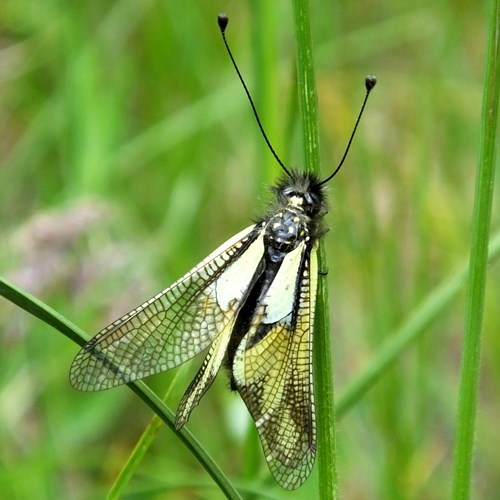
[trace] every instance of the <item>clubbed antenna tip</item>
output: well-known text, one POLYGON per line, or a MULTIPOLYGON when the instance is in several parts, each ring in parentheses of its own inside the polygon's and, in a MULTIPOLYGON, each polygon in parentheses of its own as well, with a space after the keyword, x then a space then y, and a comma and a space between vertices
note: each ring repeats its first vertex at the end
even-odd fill
MULTIPOLYGON (((372 90, 375 86, 377 82, 377 78, 376 77, 372 75, 368 75, 365 79, 365 85, 366 89, 368 92, 372 90)), ((227 18, 226 20, 226 26, 227 24, 227 18)))
POLYGON ((224 13, 220 13, 218 16, 218 24, 221 31, 222 32, 224 32, 228 24, 229 18, 228 20, 228 16, 224 13))

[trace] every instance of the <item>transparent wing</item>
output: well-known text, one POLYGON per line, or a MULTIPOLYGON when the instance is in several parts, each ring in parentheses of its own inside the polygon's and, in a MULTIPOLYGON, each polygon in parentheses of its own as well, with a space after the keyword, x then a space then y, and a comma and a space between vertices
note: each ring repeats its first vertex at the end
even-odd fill
POLYGON ((286 489, 294 489, 302 485, 309 475, 314 464, 316 448, 316 435, 312 364, 312 340, 317 284, 317 258, 315 248, 309 252, 303 244, 287 256, 255 315, 251 327, 238 348, 233 365, 233 375, 239 391, 256 423, 267 463, 275 479, 286 489))
POLYGON ((198 265, 168 288, 102 330, 81 349, 74 360, 70 372, 70 381, 76 389, 87 391, 103 390, 173 368, 188 360, 206 348, 232 322, 263 254, 263 240, 260 228, 252 226, 239 233, 222 245, 198 265), (245 265, 238 263, 244 256, 245 265))

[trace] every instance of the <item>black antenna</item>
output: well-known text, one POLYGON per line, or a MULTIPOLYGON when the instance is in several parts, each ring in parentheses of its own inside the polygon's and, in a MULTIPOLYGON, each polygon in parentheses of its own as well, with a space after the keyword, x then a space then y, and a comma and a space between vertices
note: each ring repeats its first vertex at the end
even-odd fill
POLYGON ((366 94, 361 108, 356 121, 354 128, 352 132, 348 143, 342 158, 339 164, 332 174, 318 184, 319 185, 325 184, 335 176, 338 172, 342 166, 346 158, 351 145, 359 123, 369 96, 371 90, 375 87, 377 80, 375 76, 367 76, 365 79, 366 94))
POLYGON ((229 20, 226 14, 222 13, 218 15, 218 23, 221 33, 223 41, 230 58, 244 89, 253 111, 255 117, 266 144, 278 163, 289 177, 291 177, 291 173, 286 166, 282 162, 272 146, 263 127, 253 100, 242 76, 232 54, 225 36, 225 31, 229 20))

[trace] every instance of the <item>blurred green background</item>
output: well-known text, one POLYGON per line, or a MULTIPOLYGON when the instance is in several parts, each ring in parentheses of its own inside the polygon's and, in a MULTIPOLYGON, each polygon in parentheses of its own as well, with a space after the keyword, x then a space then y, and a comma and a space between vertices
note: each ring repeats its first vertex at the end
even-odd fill
MULTIPOLYGON (((288 165, 303 167, 295 82, 295 55, 292 4, 284 0, 192 2, 115 0, 59 1, 2 0, 0 10, 0 274, 33 293, 91 335, 172 282, 262 211, 268 196, 265 186, 281 174, 259 134, 246 98, 224 50, 215 20, 221 10, 231 15, 227 34, 274 146, 288 165)), ((336 166, 346 144, 364 93, 363 76, 374 73, 379 78, 345 167, 330 186, 327 244, 336 395, 364 368, 414 308, 467 258, 478 144, 487 19, 487 3, 445 0, 362 2, 312 0, 312 23, 321 125, 324 176, 336 166)), ((126 387, 97 394, 77 393, 68 383, 68 370, 78 348, 65 337, 2 299, 0 303, 0 497, 5 498, 99 498, 105 495, 152 414, 126 387)), ((463 292, 366 395, 338 423, 340 493, 344 499, 438 499, 449 496, 465 297, 463 292)), ((275 498, 313 498, 318 489, 314 475, 298 492, 283 492, 270 477, 262 456, 255 475, 247 459, 256 442, 240 399, 229 393, 222 373, 187 425, 235 483, 264 489, 275 498)), ((500 270, 498 264, 489 269, 475 463, 474 498, 494 498, 500 490, 500 449, 498 437, 500 362, 500 270)), ((133 498, 221 498, 210 479, 170 431, 163 427, 128 488, 133 498)), ((174 410, 197 365, 196 361, 181 373, 169 402, 174 410)), ((148 381, 161 395, 173 374, 164 374, 148 381)), ((492 228, 499 228, 498 195, 492 228)))

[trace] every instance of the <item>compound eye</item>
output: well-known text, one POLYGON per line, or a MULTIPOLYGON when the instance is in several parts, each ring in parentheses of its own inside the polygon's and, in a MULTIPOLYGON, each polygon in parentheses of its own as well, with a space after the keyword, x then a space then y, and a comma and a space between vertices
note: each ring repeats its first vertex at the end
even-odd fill
POLYGON ((304 199, 305 199, 305 204, 306 210, 310 213, 314 215, 318 213, 320 211, 321 205, 320 199, 316 194, 312 193, 307 193, 304 199))

